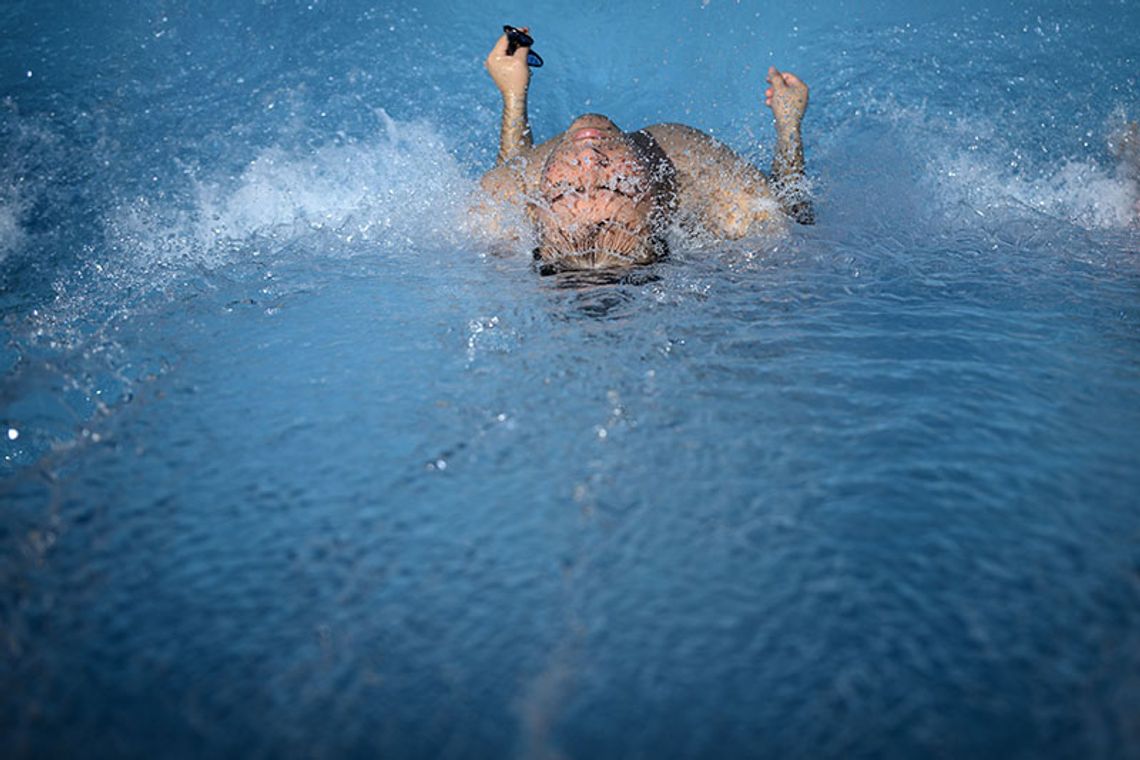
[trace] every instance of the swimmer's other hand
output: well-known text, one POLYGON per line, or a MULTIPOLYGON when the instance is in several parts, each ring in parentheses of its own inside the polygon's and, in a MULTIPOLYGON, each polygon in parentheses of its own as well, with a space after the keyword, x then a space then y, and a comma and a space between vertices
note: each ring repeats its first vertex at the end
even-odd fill
POLYGON ((808 86, 791 72, 781 72, 773 66, 768 69, 767 81, 770 85, 765 92, 765 104, 773 111, 777 132, 798 129, 808 104, 809 94, 808 86))
MULTIPOLYGON (((525 97, 528 89, 530 78, 530 69, 527 63, 528 47, 519 47, 513 55, 507 55, 509 42, 508 37, 504 32, 499 38, 485 60, 485 67, 501 93, 504 99, 525 97)), ((528 27, 518 27, 522 32, 529 32, 528 27)))

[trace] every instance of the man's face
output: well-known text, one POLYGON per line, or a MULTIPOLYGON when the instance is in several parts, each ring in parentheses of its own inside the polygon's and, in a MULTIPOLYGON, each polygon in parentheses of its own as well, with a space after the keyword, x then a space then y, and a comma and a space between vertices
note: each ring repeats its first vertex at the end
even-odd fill
POLYGON ((577 118, 551 153, 544 167, 540 188, 541 197, 532 206, 539 229, 541 259, 565 269, 589 269, 626 266, 651 262, 655 254, 650 244, 653 194, 647 170, 625 135, 607 117, 591 114, 577 118))

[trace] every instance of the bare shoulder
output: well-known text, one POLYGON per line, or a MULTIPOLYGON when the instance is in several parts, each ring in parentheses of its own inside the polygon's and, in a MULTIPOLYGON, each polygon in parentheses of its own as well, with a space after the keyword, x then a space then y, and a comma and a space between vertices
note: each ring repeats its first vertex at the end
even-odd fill
POLYGON ((526 150, 507 162, 485 173, 480 181, 482 189, 497 199, 519 202, 528 197, 533 197, 537 194, 543 166, 558 140, 559 136, 526 150))
POLYGON ((649 132, 667 153, 680 153, 693 150, 701 151, 715 148, 721 144, 706 133, 693 127, 679 123, 661 123, 645 127, 643 131, 649 132))
POLYGON ((1113 154, 1120 159, 1126 173, 1140 180, 1140 122, 1134 121, 1120 126, 1109 135, 1109 147, 1113 154))
POLYGON ((480 179, 479 185, 482 193, 473 198, 468 210, 468 222, 473 233, 486 236, 499 244, 503 251, 513 249, 516 243, 527 238, 526 215, 528 200, 537 197, 542 168, 555 144, 555 139, 537 146, 528 148, 510 160, 486 172, 480 179))
POLYGON ((783 226, 780 214, 775 212, 768 180, 765 174, 726 145, 708 134, 684 124, 666 123, 648 126, 643 130, 651 135, 676 168, 682 214, 698 219, 701 224, 717 235, 730 238, 738 238, 750 233, 783 226))
POLYGON ((648 126, 643 130, 651 134, 680 171, 701 173, 710 172, 721 176, 726 171, 745 174, 754 179, 757 174, 763 182, 763 173, 757 169, 726 145, 705 132, 687 125, 678 123, 665 123, 648 126))
POLYGON ((521 193, 522 189, 521 179, 517 170, 508 163, 498 166, 484 174, 480 180, 480 186, 482 190, 496 200, 506 200, 521 193))

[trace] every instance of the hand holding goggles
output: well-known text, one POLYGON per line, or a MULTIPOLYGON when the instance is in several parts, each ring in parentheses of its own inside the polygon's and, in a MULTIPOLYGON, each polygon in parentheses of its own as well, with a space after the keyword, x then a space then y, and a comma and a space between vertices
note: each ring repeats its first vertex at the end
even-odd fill
MULTIPOLYGON (((513 56, 516 51, 519 47, 524 47, 529 48, 533 43, 533 38, 528 34, 520 29, 504 24, 503 29, 508 39, 508 44, 506 52, 507 56, 513 56)), ((542 57, 532 50, 528 50, 527 64, 532 67, 542 67, 544 63, 542 57)))

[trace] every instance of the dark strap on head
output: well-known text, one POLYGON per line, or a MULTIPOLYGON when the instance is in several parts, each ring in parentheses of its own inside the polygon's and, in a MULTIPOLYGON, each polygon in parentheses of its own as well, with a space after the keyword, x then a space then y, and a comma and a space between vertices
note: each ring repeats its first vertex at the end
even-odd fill
POLYGON ((640 158, 649 169, 649 178, 654 187, 656 202, 662 212, 668 214, 677 208, 679 199, 676 172, 676 168, 665 152, 651 134, 644 129, 626 134, 640 158))

